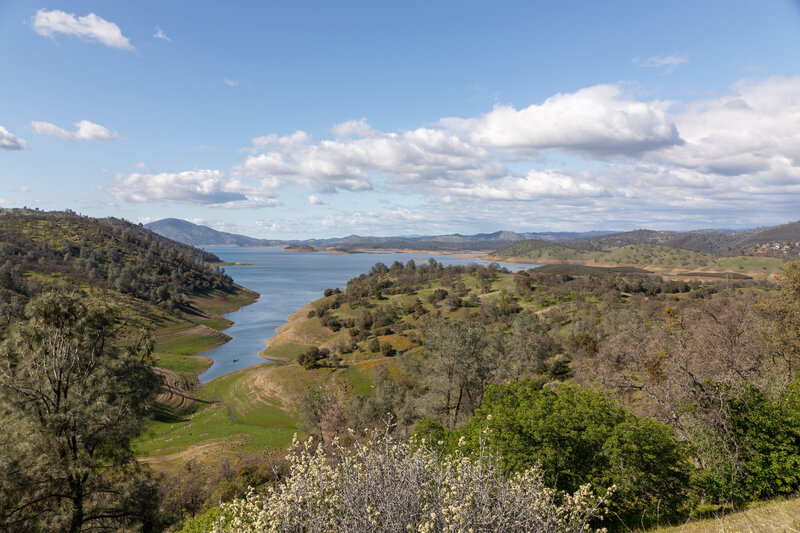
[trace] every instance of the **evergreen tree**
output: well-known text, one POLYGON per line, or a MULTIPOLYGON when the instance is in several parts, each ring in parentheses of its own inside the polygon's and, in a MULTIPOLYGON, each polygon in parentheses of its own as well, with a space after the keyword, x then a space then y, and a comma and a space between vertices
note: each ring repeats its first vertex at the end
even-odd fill
POLYGON ((154 527, 155 486, 148 472, 135 461, 130 442, 140 431, 158 384, 157 379, 146 363, 151 343, 144 336, 122 350, 113 340, 121 333, 114 311, 106 307, 92 307, 75 296, 47 293, 31 301, 26 308, 27 321, 0 345, 0 412, 4 418, 0 430, 0 529, 12 531, 68 531, 126 529, 147 531, 154 527))

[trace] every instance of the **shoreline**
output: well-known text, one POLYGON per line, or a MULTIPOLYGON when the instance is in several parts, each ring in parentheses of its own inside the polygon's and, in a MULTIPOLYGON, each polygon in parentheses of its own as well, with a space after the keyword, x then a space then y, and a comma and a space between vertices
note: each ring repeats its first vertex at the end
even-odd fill
MULTIPOLYGON (((217 305, 209 307, 203 305, 202 299, 203 295, 195 294, 190 301, 196 308, 209 315, 216 315, 228 322, 224 327, 218 328, 209 326, 197 321, 184 317, 184 319, 196 325, 187 331, 194 329, 205 329, 215 332, 219 335, 220 342, 215 343, 195 352, 175 355, 194 358, 205 365, 199 372, 190 372, 200 384, 200 377, 212 367, 215 362, 214 359, 203 355, 226 344, 234 338, 224 332, 237 322, 222 316, 236 312, 249 305, 256 303, 260 299, 261 294, 244 286, 234 283, 234 292, 228 296, 242 300, 233 302, 226 299, 217 305)), ((173 340, 180 337, 183 332, 177 332, 165 336, 164 340, 173 340)), ((158 366, 155 368, 164 368, 158 366)))

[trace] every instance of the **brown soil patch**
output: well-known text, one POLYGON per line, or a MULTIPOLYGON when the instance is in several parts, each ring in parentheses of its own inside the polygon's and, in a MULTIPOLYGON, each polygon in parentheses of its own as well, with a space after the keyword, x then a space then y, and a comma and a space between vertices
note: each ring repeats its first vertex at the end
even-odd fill
POLYGON ((220 456, 229 455, 232 449, 243 447, 249 441, 249 437, 243 434, 239 434, 223 439, 218 439, 195 444, 184 450, 170 454, 140 458, 140 461, 147 464, 153 468, 160 471, 169 471, 178 469, 183 465, 192 460, 201 463, 213 463, 217 462, 220 456))
POLYGON ((276 404, 283 410, 287 411, 293 409, 299 402, 298 391, 291 390, 276 374, 277 365, 270 366, 262 367, 247 373, 245 378, 240 382, 242 388, 247 390, 248 395, 254 404, 259 403, 265 403, 276 404))
POLYGON ((315 309, 312 304, 307 304, 293 313, 287 318, 287 322, 276 329, 276 335, 270 338, 265 341, 268 346, 274 347, 286 344, 296 344, 315 345, 322 341, 320 337, 299 330, 307 318, 309 312, 315 309))
MULTIPOLYGON (((157 367, 152 370, 161 378, 161 387, 155 400, 161 405, 171 410, 183 412, 190 412, 196 410, 197 402, 190 390, 196 385, 187 376, 167 369, 157 367)), ((197 379, 195 376, 194 380, 196 383, 197 379)))

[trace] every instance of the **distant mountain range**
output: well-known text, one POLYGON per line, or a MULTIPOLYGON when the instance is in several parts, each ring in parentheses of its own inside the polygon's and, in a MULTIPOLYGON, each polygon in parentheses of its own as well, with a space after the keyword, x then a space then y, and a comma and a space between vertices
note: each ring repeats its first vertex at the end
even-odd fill
POLYGON ((146 224, 145 227, 161 235, 179 242, 195 246, 210 245, 311 247, 316 250, 355 251, 361 249, 394 249, 456 251, 497 251, 508 248, 503 255, 514 255, 512 251, 527 251, 557 244, 567 249, 590 251, 600 251, 636 244, 656 244, 684 250, 725 255, 764 255, 787 258, 800 257, 800 222, 739 231, 710 229, 680 232, 641 229, 627 232, 596 231, 588 232, 524 232, 502 231, 469 235, 455 234, 428 236, 405 236, 383 237, 350 235, 342 238, 291 240, 260 239, 216 230, 179 219, 169 218, 146 224))
POLYGON ((282 240, 260 239, 216 230, 180 219, 169 218, 146 224, 145 227, 161 235, 177 241, 195 246, 211 245, 262 246, 290 246, 303 245, 318 249, 347 251, 362 248, 420 249, 435 250, 492 250, 501 248, 515 242, 532 239, 548 241, 567 241, 577 239, 585 239, 611 233, 602 231, 584 232, 558 232, 518 233, 511 231, 501 231, 471 235, 456 234, 432 236, 411 236, 381 237, 352 235, 340 238, 297 240, 282 240))

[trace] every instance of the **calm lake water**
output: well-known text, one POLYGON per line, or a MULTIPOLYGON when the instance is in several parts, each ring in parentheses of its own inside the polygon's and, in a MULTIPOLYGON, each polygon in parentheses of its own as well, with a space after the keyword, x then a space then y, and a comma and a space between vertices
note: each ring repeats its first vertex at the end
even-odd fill
MULTIPOLYGON (((385 252, 350 254, 306 253, 282 252, 280 247, 244 248, 220 246, 210 246, 204 248, 218 256, 224 261, 247 263, 255 266, 226 266, 225 270, 237 284, 259 292, 261 296, 257 302, 225 316, 236 323, 224 332, 233 338, 228 343, 202 354, 214 360, 214 364, 199 377, 202 383, 248 366, 265 362, 258 354, 266 347, 265 341, 273 336, 277 328, 285 323, 287 317, 299 308, 321 297, 326 288, 344 288, 348 280, 368 271, 379 261, 389 266, 396 260, 405 264, 408 260, 427 261, 426 254, 385 252)), ((438 255, 434 258, 444 265, 477 263, 489 264, 474 257, 438 255)), ((535 266, 499 263, 512 271, 535 266)))

